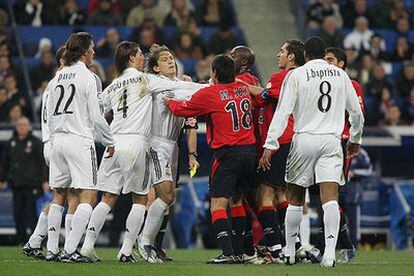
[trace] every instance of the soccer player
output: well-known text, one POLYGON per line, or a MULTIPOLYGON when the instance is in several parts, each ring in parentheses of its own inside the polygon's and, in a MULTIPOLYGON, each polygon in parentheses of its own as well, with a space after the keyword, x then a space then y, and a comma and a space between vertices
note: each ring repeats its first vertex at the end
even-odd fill
MULTIPOLYGON (((88 223, 96 197, 97 163, 94 140, 95 136, 107 149, 105 159, 113 156, 115 148, 111 130, 101 113, 96 92, 101 92, 101 80, 87 68, 94 55, 92 35, 84 32, 79 32, 71 35, 66 43, 66 48, 64 56, 65 67, 58 72, 51 85, 48 108, 48 112, 51 113, 49 126, 53 145, 50 158, 50 185, 53 189, 54 195, 48 218, 48 237, 53 232, 58 235, 60 228, 64 203, 69 188, 74 188, 79 195, 80 202, 72 218, 70 233, 60 260, 68 262, 89 262, 89 260, 78 253, 77 248, 79 242, 88 223)), ((50 248, 48 243, 49 253, 53 256, 58 255, 58 247, 50 248)))
MULTIPOLYGON (((47 219, 49 211, 50 204, 48 203, 43 209, 39 216, 35 229, 28 241, 22 249, 24 254, 28 256, 32 256, 35 258, 44 260, 46 257, 42 250, 42 243, 47 235, 47 227, 48 221, 47 219)), ((44 92, 42 96, 41 121, 41 125, 43 148, 43 156, 45 160, 45 164, 49 166, 49 158, 51 149, 50 136, 49 130, 48 123, 47 101, 50 93, 50 85, 53 81, 50 81, 44 92)), ((62 57, 65 50, 64 45, 57 50, 56 55, 56 61, 58 65, 59 63, 58 70, 64 67, 64 62, 62 57)))
MULTIPOLYGON (((341 208, 340 213, 340 229, 338 238, 342 248, 340 251, 340 258, 338 259, 338 263, 348 263, 355 255, 355 249, 353 245, 348 231, 347 218, 345 214, 341 208)), ((326 49, 325 60, 329 63, 338 67, 344 70, 346 69, 347 61, 347 55, 342 49, 338 48, 331 47, 326 49)), ((345 122, 345 126, 342 135, 341 139, 342 143, 342 148, 345 154, 346 145, 349 139, 350 135, 350 125, 348 119, 349 115, 346 113, 345 122)), ((363 90, 359 83, 353 80, 351 80, 356 93, 358 97, 361 108, 363 112, 365 111, 364 107, 363 98, 363 90)), ((350 162, 350 158, 345 157, 344 164, 344 172, 345 180, 348 181, 348 175, 350 162)), ((340 188, 339 202, 342 207, 344 202, 343 198, 346 194, 345 190, 340 188)), ((324 239, 319 239, 322 241, 324 239)))
POLYGON ((285 226, 286 247, 284 252, 287 264, 295 264, 295 244, 302 215, 306 188, 316 183, 320 186, 321 202, 324 212, 325 236, 325 253, 321 263, 321 267, 333 267, 335 263, 335 250, 339 228, 338 185, 343 185, 344 181, 342 172, 343 158, 340 140, 346 118, 342 115, 348 110, 351 125, 349 142, 347 146, 347 156, 351 157, 358 155, 360 147, 364 117, 351 81, 345 71, 328 63, 323 59, 325 55, 325 43, 318 37, 311 37, 304 44, 305 65, 289 72, 282 86, 281 97, 268 132, 263 155, 260 161, 260 165, 265 171, 271 168, 270 160, 272 152, 280 148, 278 140, 285 130, 290 115, 293 114, 295 121, 295 134, 287 163, 286 180, 288 184, 289 204, 286 215, 285 226))
MULTIPOLYGON (((233 59, 235 64, 236 79, 254 86, 259 86, 261 81, 251 72, 255 59, 254 51, 249 47, 242 45, 240 45, 235 47, 231 50, 230 55, 233 59)), ((249 193, 244 200, 244 206, 246 214, 246 223, 244 243, 244 254, 243 258, 245 263, 252 263, 259 264, 260 262, 254 249, 252 224, 253 220, 252 211, 250 206, 254 207, 255 199, 255 189, 251 189, 249 193)), ((264 107, 252 109, 254 133, 256 138, 256 146, 258 153, 261 153, 262 145, 261 130, 263 123, 264 107)), ((253 97, 252 101, 254 107, 255 99, 258 97, 253 97)))
MULTIPOLYGON (((177 179, 178 161, 178 146, 177 141, 184 125, 185 119, 174 116, 164 104, 162 98, 166 96, 178 99, 187 99, 198 90, 188 91, 188 94, 171 91, 167 86, 164 91, 153 97, 153 115, 150 144, 151 157, 153 162, 152 185, 155 191, 156 199, 149 207, 144 227, 138 245, 139 252, 143 259, 151 263, 158 262, 162 262, 162 259, 167 260, 162 251, 158 242, 158 248, 154 248, 155 239, 157 234, 160 230, 161 226, 165 229, 168 217, 168 211, 175 199, 175 187, 174 183, 177 179)), ((147 67, 149 73, 159 75, 161 79, 173 81, 178 81, 175 60, 170 50, 165 46, 160 46, 155 44, 151 48, 147 58, 148 62, 147 67)), ((189 165, 190 169, 199 166, 197 159, 195 129, 191 129, 186 132, 189 151, 189 165)), ((194 84, 201 88, 207 85, 194 84)))
POLYGON ((195 92, 199 86, 188 82, 176 82, 161 79, 153 75, 145 74, 139 71, 143 69, 144 57, 138 45, 134 42, 124 41, 119 44, 115 51, 115 64, 118 75, 99 97, 105 112, 113 111, 113 119, 111 126, 117 147, 117 151, 112 159, 103 159, 98 172, 98 190, 104 192, 101 202, 95 208, 92 213, 84 243, 80 253, 94 261, 99 259, 94 252, 94 244, 104 224, 107 215, 116 202, 120 192, 127 194, 131 193, 133 204, 126 221, 126 230, 122 246, 116 258, 121 262, 136 262, 132 256, 132 249, 143 223, 147 200, 147 195, 150 188, 150 162, 149 141, 151 130, 153 102, 152 97, 154 93, 160 93, 166 89, 173 92, 179 89, 192 88, 195 92))
POLYGON ((256 155, 255 138, 252 123, 251 104, 252 100, 246 85, 240 82, 235 82, 235 73, 234 62, 229 56, 219 55, 213 60, 211 78, 215 85, 202 89, 196 93, 187 101, 176 101, 168 98, 164 98, 169 108, 175 116, 194 116, 207 115, 207 142, 214 151, 214 160, 212 164, 209 189, 210 188, 212 220, 220 246, 223 254, 207 262, 214 264, 243 263, 243 242, 246 219, 243 204, 243 195, 247 193, 251 186, 256 168, 256 155), (227 213, 227 207, 230 207, 231 219, 231 226, 227 213))

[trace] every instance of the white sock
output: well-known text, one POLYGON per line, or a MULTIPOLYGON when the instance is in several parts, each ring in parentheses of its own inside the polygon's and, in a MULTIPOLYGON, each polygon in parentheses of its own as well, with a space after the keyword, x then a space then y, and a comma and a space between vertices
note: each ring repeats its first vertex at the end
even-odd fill
POLYGON ((306 246, 310 244, 310 221, 309 214, 302 214, 302 219, 300 225, 300 239, 302 246, 306 246))
POLYGON ((82 204, 79 204, 73 216, 71 226, 71 230, 69 235, 68 240, 64 249, 66 253, 71 254, 75 252, 85 230, 92 212, 92 206, 83 202, 82 204))
POLYGON ((111 208, 109 205, 103 202, 100 202, 94 209, 91 215, 89 223, 87 229, 84 242, 81 250, 81 254, 83 254, 82 252, 88 251, 92 251, 94 249, 94 245, 99 235, 99 234, 103 227, 106 220, 106 215, 110 212, 111 208))
POLYGON ((71 224, 73 216, 73 214, 66 214, 65 219, 65 238, 64 249, 67 245, 67 244, 69 236, 71 229, 71 224))
POLYGON ((47 233, 48 237, 47 246, 47 250, 53 252, 51 253, 57 254, 59 249, 59 235, 61 226, 62 218, 64 207, 56 204, 51 204, 49 210, 47 227, 48 231, 47 233))
POLYGON ((127 218, 126 223, 126 230, 124 236, 123 243, 120 252, 126 256, 132 255, 132 249, 135 242, 138 236, 138 233, 144 221, 144 216, 146 208, 144 205, 138 204, 133 204, 130 212, 127 218))
POLYGON ((41 246, 42 241, 43 241, 47 234, 48 227, 48 214, 42 211, 39 216, 34 232, 32 234, 29 239, 29 243, 30 247, 35 248, 40 248, 41 246))
POLYGON ((295 254, 295 243, 298 237, 299 233, 299 228, 302 217, 303 210, 303 206, 298 206, 290 205, 290 203, 287 209, 285 220, 285 236, 286 240, 285 255, 290 256, 294 256, 295 254))
POLYGON ((142 232, 141 242, 144 244, 149 245, 153 245, 154 240, 159 230, 164 216, 165 210, 166 210, 168 206, 164 201, 159 198, 157 198, 151 205, 148 211, 143 231, 142 232))
POLYGON ((332 200, 322 205, 324 213, 324 218, 323 216, 325 228, 325 249, 324 258, 331 258, 335 259, 335 251, 338 235, 340 223, 340 219, 339 208, 337 201, 332 200))

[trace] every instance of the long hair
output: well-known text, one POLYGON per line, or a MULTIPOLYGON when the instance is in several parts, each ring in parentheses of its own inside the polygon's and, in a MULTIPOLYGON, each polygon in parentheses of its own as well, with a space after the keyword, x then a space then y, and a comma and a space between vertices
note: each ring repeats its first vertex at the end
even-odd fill
POLYGON ((80 60, 80 59, 88 50, 93 40, 93 36, 88 33, 84 32, 78 32, 80 33, 75 33, 70 36, 66 43, 66 50, 64 54, 65 65, 69 66, 75 63, 80 60))
POLYGON ((117 45, 114 56, 115 62, 115 67, 118 75, 120 75, 124 70, 128 68, 129 60, 130 56, 135 56, 137 53, 139 49, 139 45, 137 43, 129 41, 123 41, 117 45))

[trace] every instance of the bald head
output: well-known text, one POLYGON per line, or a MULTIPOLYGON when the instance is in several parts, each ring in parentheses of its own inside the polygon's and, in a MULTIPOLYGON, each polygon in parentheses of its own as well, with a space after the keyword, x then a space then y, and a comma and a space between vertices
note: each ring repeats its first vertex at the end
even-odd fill
POLYGON ((253 66, 255 59, 255 55, 253 50, 249 47, 242 45, 234 47, 231 51, 231 56, 233 59, 235 63, 235 68, 236 72, 249 69, 253 66))

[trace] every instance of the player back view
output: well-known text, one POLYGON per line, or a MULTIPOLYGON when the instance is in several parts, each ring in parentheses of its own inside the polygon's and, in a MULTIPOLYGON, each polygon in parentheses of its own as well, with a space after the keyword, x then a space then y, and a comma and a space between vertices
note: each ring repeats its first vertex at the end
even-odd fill
POLYGON ((359 102, 349 77, 342 69, 329 64, 323 59, 325 54, 325 44, 319 37, 312 37, 306 41, 304 48, 305 65, 289 72, 282 85, 282 95, 268 132, 267 140, 264 146, 266 149, 260 162, 261 167, 269 168, 270 151, 279 149, 278 139, 282 134, 287 124, 289 116, 293 114, 295 121, 295 134, 287 162, 286 179, 290 196, 290 203, 286 214, 285 227, 286 244, 285 253, 288 265, 295 263, 295 243, 302 214, 306 188, 316 183, 320 185, 321 195, 321 201, 324 211, 325 235, 325 253, 320 266, 331 267, 335 265, 335 249, 339 227, 338 186, 344 184, 342 171, 343 157, 340 138, 343 130, 345 109, 350 114, 349 118, 351 125, 347 155, 358 155, 364 119, 359 102))
MULTIPOLYGON (((97 162, 94 141, 96 137, 104 146, 108 147, 108 154, 107 158, 112 156, 114 152, 114 143, 111 130, 100 111, 97 95, 101 90, 101 80, 85 66, 90 63, 94 53, 92 36, 87 33, 82 32, 71 35, 66 44, 66 51, 64 57, 66 67, 59 71, 52 84, 49 99, 48 110, 51 114, 49 126, 52 138, 52 150, 50 160, 50 185, 54 190, 54 198, 49 213, 48 232, 59 232, 63 208, 68 188, 73 188, 79 190, 80 202, 73 217, 68 241, 65 245, 65 252, 62 256, 62 261, 83 261, 82 256, 76 252, 77 247, 87 224, 96 200, 97 162)), ((47 248, 54 255, 58 254, 57 248, 47 248)))

